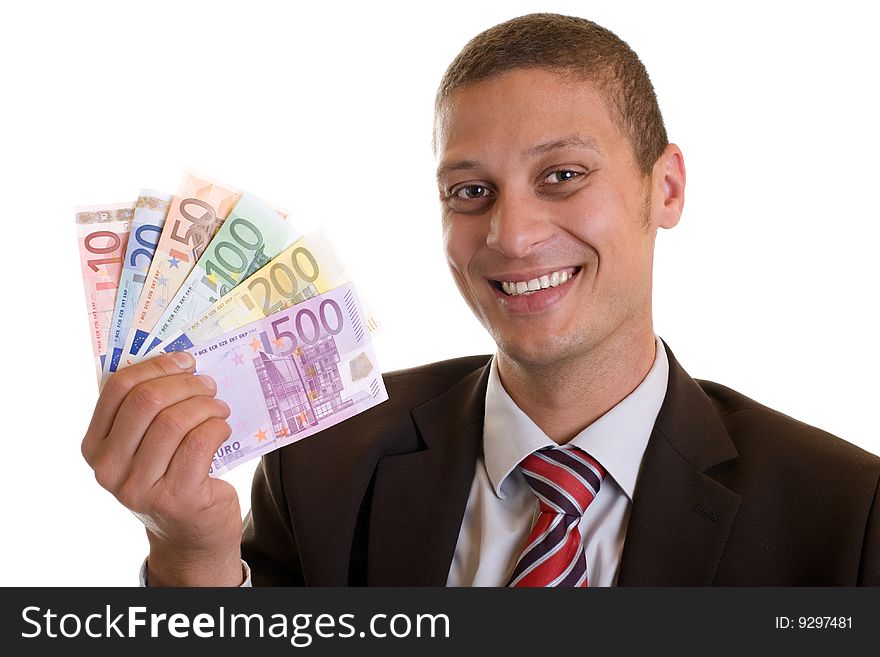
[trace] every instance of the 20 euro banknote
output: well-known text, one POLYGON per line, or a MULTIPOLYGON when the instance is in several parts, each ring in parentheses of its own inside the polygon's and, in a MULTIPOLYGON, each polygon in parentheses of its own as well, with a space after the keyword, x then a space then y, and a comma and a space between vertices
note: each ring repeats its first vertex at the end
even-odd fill
POLYGON ((111 374, 117 370, 124 346, 144 284, 172 197, 168 194, 154 190, 142 189, 135 206, 131 228, 131 232, 126 249, 111 322, 107 356, 104 360, 102 382, 111 374))

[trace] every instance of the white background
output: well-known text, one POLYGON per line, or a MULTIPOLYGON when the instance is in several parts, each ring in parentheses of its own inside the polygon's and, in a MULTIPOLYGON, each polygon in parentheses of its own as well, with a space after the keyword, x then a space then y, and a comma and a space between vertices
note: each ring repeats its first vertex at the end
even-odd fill
MULTIPOLYGON (((533 10, 585 15, 616 32, 639 53, 653 78, 671 139, 682 147, 688 172, 687 199, 681 224, 657 238, 654 327, 693 377, 713 379, 876 453, 880 451, 877 417, 877 265, 879 148, 877 70, 880 53, 869 3, 739 2, 723 8, 704 2, 320 2, 80 2, 6 2, 0 10, 0 157, 5 277, 0 343, 3 347, 2 585, 131 585, 147 546, 140 523, 95 483, 78 447, 97 398, 75 235, 73 206, 134 199, 141 186, 174 191, 186 166, 258 194, 307 226, 324 225, 383 326, 376 345, 384 370, 493 349, 493 345, 459 298, 443 261, 430 139, 434 90, 447 64, 470 37, 496 23, 533 10)), ((230 473, 246 511, 252 463, 230 473)))

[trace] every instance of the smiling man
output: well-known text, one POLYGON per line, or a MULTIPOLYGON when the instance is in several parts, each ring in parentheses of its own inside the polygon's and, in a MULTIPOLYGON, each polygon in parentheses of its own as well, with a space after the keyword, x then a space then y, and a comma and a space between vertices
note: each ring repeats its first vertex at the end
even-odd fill
MULTIPOLYGON (((438 105, 436 138, 445 245, 452 273, 465 300, 498 344, 497 366, 504 387, 517 404, 556 443, 566 442, 638 387, 656 358, 651 309, 652 260, 656 228, 675 226, 682 211, 685 175, 680 149, 671 144, 640 162, 629 137, 613 119, 603 90, 584 73, 520 67, 447 92, 438 105)), ((664 131, 658 115, 654 130, 664 131)))
POLYGON ((473 38, 448 68, 437 95, 434 138, 445 250, 453 277, 464 299, 498 344, 496 355, 466 357, 385 375, 390 401, 311 438, 266 455, 255 475, 251 512, 242 530, 232 487, 207 477, 211 451, 227 437, 226 409, 213 399, 214 387, 188 376, 191 366, 164 355, 122 371, 104 389, 82 448, 100 481, 144 520, 150 541, 147 575, 150 584, 252 584, 482 586, 742 585, 880 585, 880 459, 836 437, 787 417, 719 384, 691 379, 652 329, 652 268, 656 231, 678 223, 684 202, 685 172, 682 152, 668 141, 649 76, 633 51, 611 32, 585 19, 538 13, 508 21, 473 38), (146 481, 131 462, 160 451, 166 471, 146 481))

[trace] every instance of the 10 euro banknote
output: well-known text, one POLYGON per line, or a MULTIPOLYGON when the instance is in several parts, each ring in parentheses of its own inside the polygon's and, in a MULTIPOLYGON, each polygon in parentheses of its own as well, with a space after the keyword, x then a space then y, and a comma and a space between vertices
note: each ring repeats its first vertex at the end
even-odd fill
POLYGON ((96 376, 100 382, 109 347, 108 342, 115 304, 133 217, 135 211, 134 204, 116 203, 97 206, 83 206, 76 208, 76 223, 82 276, 86 298, 86 307, 89 323, 96 376))

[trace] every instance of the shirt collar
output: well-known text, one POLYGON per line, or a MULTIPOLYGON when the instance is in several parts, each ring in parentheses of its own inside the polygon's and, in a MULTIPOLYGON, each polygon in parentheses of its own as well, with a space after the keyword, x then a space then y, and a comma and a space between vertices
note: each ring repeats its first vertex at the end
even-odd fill
MULTIPOLYGON (((572 439, 569 443, 582 449, 598 461, 632 501, 642 458, 666 393, 669 367, 663 342, 655 336, 656 347, 654 363, 644 379, 635 390, 572 439)), ((514 402, 502 385, 497 367, 497 358, 492 358, 486 394, 483 439, 484 462, 489 479, 497 496, 505 500, 504 483, 508 476, 526 456, 543 447, 557 446, 514 402)))

